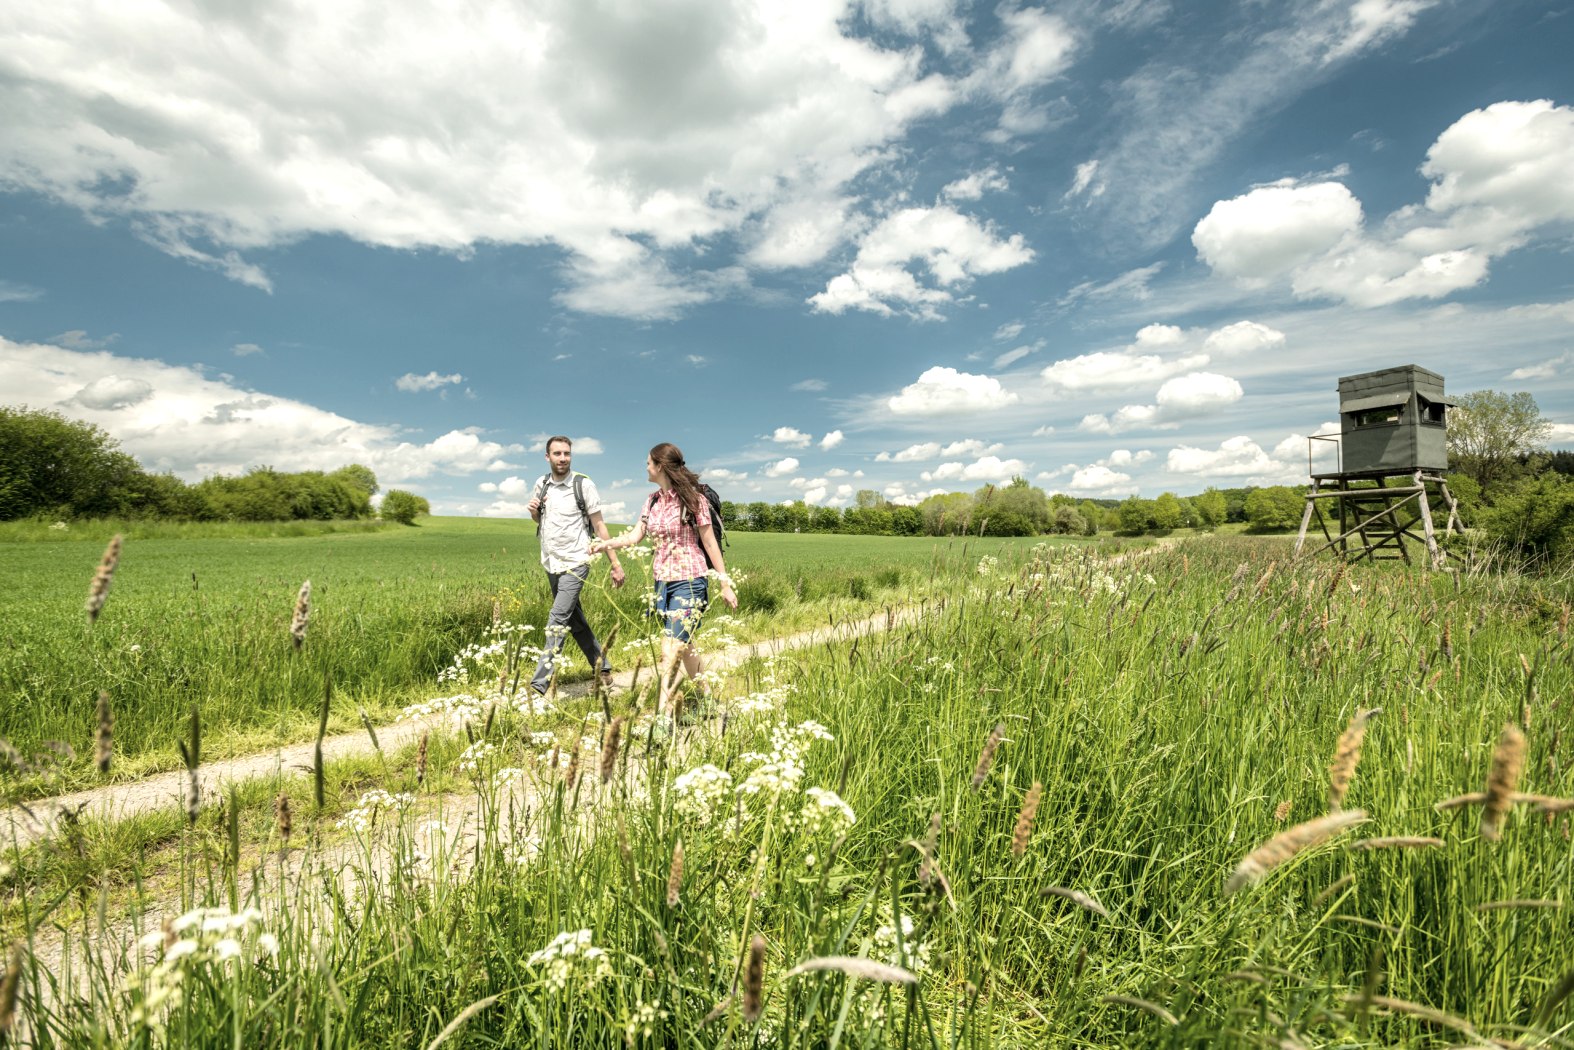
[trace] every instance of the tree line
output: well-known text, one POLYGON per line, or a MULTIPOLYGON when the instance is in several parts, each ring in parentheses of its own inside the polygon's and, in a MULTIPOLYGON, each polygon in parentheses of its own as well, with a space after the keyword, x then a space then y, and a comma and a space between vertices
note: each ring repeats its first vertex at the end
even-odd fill
MULTIPOLYGON (((0 521, 31 517, 257 521, 381 518, 407 523, 431 511, 427 499, 403 490, 388 490, 376 512, 371 500, 380 490, 374 471, 352 463, 333 471, 282 472, 262 465, 237 476, 216 475, 190 485, 172 474, 146 471, 99 427, 52 412, 0 405, 0 521)), ((875 490, 861 490, 849 508, 759 502, 722 504, 723 521, 729 530, 775 532, 827 532, 874 535, 1072 535, 1161 533, 1183 528, 1209 529, 1228 522, 1244 522, 1250 531, 1276 531, 1297 528, 1304 506, 1304 486, 1210 488, 1190 498, 1166 492, 1153 498, 1081 499, 1046 492, 1018 476, 1008 484, 930 496, 915 506, 893 504, 875 490)), ((1552 428, 1530 394, 1485 390, 1461 396, 1448 418, 1449 482, 1465 521, 1496 541, 1537 558, 1574 559, 1574 452, 1545 449, 1552 428)))
POLYGON ((1163 533, 1184 528, 1211 529, 1227 522, 1244 523, 1252 530, 1269 531, 1297 526, 1304 501, 1304 490, 1286 486, 1212 489, 1188 498, 1167 491, 1152 500, 1133 495, 1126 499, 1080 499, 1061 493, 1051 495, 1019 476, 1006 485, 986 485, 975 491, 933 495, 912 506, 892 503, 875 490, 860 490, 847 509, 802 503, 722 503, 723 524, 731 531, 812 532, 872 535, 920 536, 977 535, 997 536, 1126 534, 1163 533))
MULTIPOLYGON (((239 476, 214 475, 191 485, 170 473, 149 472, 119 448, 119 443, 97 426, 52 412, 0 405, 0 521, 34 517, 152 519, 187 521, 258 521, 368 519, 376 515, 371 499, 380 489, 374 471, 360 464, 350 464, 333 471, 281 472, 267 466, 256 467, 239 476)), ((409 524, 420 514, 431 513, 425 498, 397 489, 383 494, 381 517, 409 524)))

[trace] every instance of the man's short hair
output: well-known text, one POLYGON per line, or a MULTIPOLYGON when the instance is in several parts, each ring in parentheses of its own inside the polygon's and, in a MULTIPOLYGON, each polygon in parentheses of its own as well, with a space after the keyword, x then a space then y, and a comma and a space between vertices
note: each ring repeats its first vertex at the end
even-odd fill
POLYGON ((554 443, 561 442, 568 446, 572 450, 572 441, 569 437, 562 435, 555 435, 548 438, 545 444, 545 451, 550 453, 554 443))

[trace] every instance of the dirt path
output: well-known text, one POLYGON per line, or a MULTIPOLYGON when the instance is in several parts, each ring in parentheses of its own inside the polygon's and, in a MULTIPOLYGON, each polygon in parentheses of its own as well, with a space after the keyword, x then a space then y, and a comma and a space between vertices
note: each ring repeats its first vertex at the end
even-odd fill
MULTIPOLYGON (((34 931, 30 952, 39 972, 49 977, 23 992, 33 1010, 52 1010, 58 1002, 80 999, 90 986, 122 972, 138 958, 152 958, 151 950, 138 945, 139 936, 181 913, 179 894, 149 892, 124 909, 105 914, 103 925, 65 929, 54 923, 34 931)), ((288 894, 296 903, 313 898, 292 891, 328 878, 352 892, 364 892, 364 880, 385 878, 390 857, 385 844, 372 843, 369 866, 354 862, 367 857, 367 845, 353 837, 325 845, 305 843, 284 855, 253 853, 244 858, 236 889, 238 900, 251 900, 256 892, 288 894)), ((134 814, 184 806, 186 771, 175 771, 138 782, 40 800, 6 811, 0 828, 24 843, 36 843, 54 832, 62 812, 77 809, 102 819, 121 819, 134 814)), ((907 606, 862 620, 845 622, 739 647, 706 658, 711 668, 728 669, 755 658, 853 639, 916 621, 925 610, 907 606)), ((303 744, 202 767, 200 774, 204 798, 215 798, 224 785, 251 778, 272 776, 280 767, 310 766, 314 744, 303 744)), ((473 858, 480 828, 478 795, 452 794, 427 801, 422 817, 439 819, 448 832, 446 854, 460 863, 473 858)), ((378 743, 386 750, 414 741, 428 728, 452 729, 444 718, 397 723, 378 729, 378 743)), ((678 732, 670 747, 675 760, 722 732, 723 722, 712 720, 678 732)), ((365 732, 339 735, 323 741, 325 761, 373 751, 372 743, 365 732)), ((556 777, 544 770, 514 787, 515 803, 527 806, 551 789, 556 777)), ((573 799, 582 819, 589 819, 604 791, 594 776, 586 776, 573 799)), ((643 791, 644 766, 627 762, 621 791, 637 795, 643 791)), ((630 688, 632 672, 615 675, 615 688, 630 688)), ((590 683, 578 683, 560 695, 586 695, 590 683)))
MULTIPOLYGON (((111 821, 183 806, 189 774, 183 769, 136 781, 30 801, 0 811, 0 845, 26 847, 54 834, 65 813, 77 813, 82 818, 111 821)), ((908 606, 858 621, 848 621, 742 646, 706 657, 709 665, 717 670, 736 667, 750 659, 863 636, 910 622, 920 615, 920 609, 908 606)), ((313 768, 315 742, 305 742, 262 753, 201 765, 198 774, 201 798, 221 799, 228 785, 275 775, 279 772, 313 768)), ((443 715, 425 719, 404 721, 376 727, 378 743, 387 754, 418 740, 428 730, 444 731, 451 725, 443 715)), ((361 731, 324 738, 322 746, 325 763, 375 752, 367 732, 361 731)), ((590 693, 589 682, 562 687, 560 696, 581 696, 590 693)), ((632 683, 632 671, 614 675, 614 689, 629 689, 632 683)))

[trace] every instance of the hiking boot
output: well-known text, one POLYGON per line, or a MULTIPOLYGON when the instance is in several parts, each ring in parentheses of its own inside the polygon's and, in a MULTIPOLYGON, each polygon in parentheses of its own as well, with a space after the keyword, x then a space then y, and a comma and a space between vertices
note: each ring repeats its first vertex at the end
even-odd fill
POLYGON ((598 672, 598 679, 600 687, 604 690, 610 691, 616 687, 616 682, 614 672, 609 668, 605 668, 598 672))

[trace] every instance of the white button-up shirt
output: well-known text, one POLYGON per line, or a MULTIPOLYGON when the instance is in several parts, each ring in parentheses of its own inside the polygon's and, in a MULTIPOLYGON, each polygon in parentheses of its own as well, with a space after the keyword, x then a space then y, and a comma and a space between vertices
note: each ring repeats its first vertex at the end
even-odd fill
POLYGON ((539 538, 542 564, 547 571, 556 575, 589 563, 591 535, 585 517, 600 512, 599 495, 593 482, 586 476, 582 481, 586 515, 582 516, 574 496, 573 485, 573 472, 562 481, 557 481, 549 474, 536 481, 531 493, 542 492, 542 501, 539 538))

